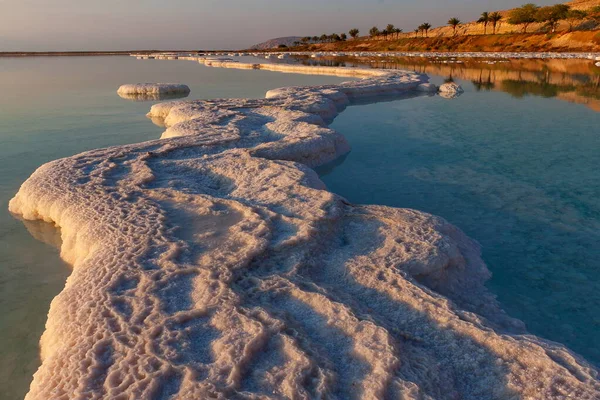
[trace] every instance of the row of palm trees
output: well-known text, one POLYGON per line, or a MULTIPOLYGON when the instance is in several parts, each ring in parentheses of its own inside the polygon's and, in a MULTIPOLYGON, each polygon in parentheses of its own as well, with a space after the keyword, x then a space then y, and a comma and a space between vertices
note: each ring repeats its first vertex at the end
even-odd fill
MULTIPOLYGON (((314 37, 307 36, 300 39, 302 40, 298 42, 294 42, 295 45, 304 44, 304 45, 312 43, 326 43, 343 41, 347 40, 347 36, 345 32, 340 34, 335 33, 330 35, 324 34, 320 36, 312 36, 314 37)), ((356 36, 359 34, 357 32, 356 36)))
POLYGON ((498 26, 503 17, 498 12, 494 12, 490 13, 486 11, 487 12, 483 12, 477 22, 483 24, 484 28, 484 35, 487 34, 487 28, 491 23, 493 30, 493 34, 495 34, 498 26))
MULTIPOLYGON (((301 41, 294 43, 295 45, 317 43, 326 43, 343 41, 347 40, 348 36, 354 39, 358 39, 360 34, 359 29, 355 28, 349 30, 348 35, 344 33, 338 34, 335 33, 330 35, 324 34, 320 36, 307 36, 302 38, 301 41)), ((376 26, 372 27, 369 31, 369 38, 376 40, 390 40, 399 39, 400 35, 404 30, 395 27, 393 24, 388 24, 385 28, 381 30, 376 26)), ((484 34, 486 34, 488 24, 492 25, 494 34, 495 34, 497 26, 502 17, 498 12, 488 13, 490 12, 483 12, 478 22, 484 24, 484 34)), ((416 37, 420 34, 421 36, 428 37, 428 33, 432 26, 430 23, 426 22, 417 27, 414 31, 416 37)), ((454 17, 447 22, 453 29, 454 36, 461 23, 459 19, 454 17)))
MULTIPOLYGON (((393 41, 394 37, 398 39, 403 30, 395 27, 393 24, 388 24, 385 29, 381 30, 375 26, 369 30, 369 37, 372 39, 381 39, 388 40, 389 36, 393 41)), ((503 18, 501 14, 497 12, 483 12, 477 22, 484 24, 484 34, 487 34, 487 29, 488 25, 492 25, 493 30, 494 35, 500 22, 503 18)), ((421 36, 428 37, 428 33, 432 26, 430 23, 426 22, 414 29, 415 37, 421 34, 421 36)), ((454 17, 448 20, 447 24, 453 28, 453 34, 456 35, 456 31, 462 22, 458 18, 454 17)), ((354 39, 358 38, 359 30, 355 28, 349 31, 350 36, 354 39)))
MULTIPOLYGON (((389 37, 398 39, 403 30, 401 29, 395 28, 393 24, 388 24, 385 29, 381 30, 375 26, 370 29, 369 36, 373 39, 378 39, 383 37, 386 41, 389 37)), ((499 23, 503 18, 501 14, 497 12, 484 12, 477 22, 484 24, 484 34, 487 34, 487 28, 488 24, 491 24, 493 28, 493 33, 495 34, 499 23)), ((420 34, 423 36, 428 37, 428 33, 432 26, 430 23, 426 22, 417 27, 414 31, 416 37, 420 34)), ((456 29, 460 26, 461 22, 458 18, 454 17, 448 20, 448 25, 453 28, 453 34, 456 35, 456 29)), ((354 39, 358 38, 359 31, 357 28, 350 30, 350 36, 354 39)))
POLYGON ((394 38, 398 39, 403 30, 395 27, 393 24, 388 24, 385 29, 381 30, 381 31, 375 26, 370 29, 369 34, 370 38, 384 38, 384 40, 388 40, 388 36, 392 41, 394 38))

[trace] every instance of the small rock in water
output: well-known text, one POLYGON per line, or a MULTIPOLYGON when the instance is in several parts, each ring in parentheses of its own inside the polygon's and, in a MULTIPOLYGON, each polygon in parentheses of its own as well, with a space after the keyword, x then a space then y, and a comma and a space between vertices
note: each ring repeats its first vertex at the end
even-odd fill
POLYGON ((453 82, 443 84, 439 87, 438 92, 439 96, 444 97, 442 98, 453 99, 459 97, 464 91, 461 86, 453 82))
POLYGON ((442 93, 463 93, 464 91, 462 87, 456 83, 454 82, 443 83, 439 88, 439 92, 442 93))

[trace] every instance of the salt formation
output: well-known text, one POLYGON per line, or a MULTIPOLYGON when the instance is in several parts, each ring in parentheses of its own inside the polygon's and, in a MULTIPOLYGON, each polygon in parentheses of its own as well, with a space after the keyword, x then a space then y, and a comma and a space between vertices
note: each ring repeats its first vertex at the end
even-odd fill
POLYGON ((191 91, 188 86, 183 84, 165 83, 139 83, 137 84, 126 84, 119 87, 117 93, 123 97, 139 95, 156 95, 179 94, 187 94, 191 91))
POLYGON ((458 84, 454 82, 448 82, 439 86, 439 92, 442 93, 456 94, 464 92, 463 88, 458 84))
POLYGON ((327 127, 327 123, 354 98, 414 92, 427 78, 412 72, 377 73, 368 79, 331 86, 287 88, 271 91, 267 99, 172 102, 153 106, 150 115, 167 125, 166 139, 96 150, 44 164, 26 181, 10 204, 10 210, 29 220, 45 220, 62 228, 61 256, 74 267, 63 291, 53 300, 41 344, 42 365, 36 373, 27 399, 229 399, 333 398, 342 399, 599 399, 600 383, 595 369, 560 345, 525 334, 521 323, 506 316, 483 285, 490 274, 480 258, 479 246, 443 219, 413 210, 355 205, 327 191, 310 167, 331 161, 349 149, 344 137, 327 127))

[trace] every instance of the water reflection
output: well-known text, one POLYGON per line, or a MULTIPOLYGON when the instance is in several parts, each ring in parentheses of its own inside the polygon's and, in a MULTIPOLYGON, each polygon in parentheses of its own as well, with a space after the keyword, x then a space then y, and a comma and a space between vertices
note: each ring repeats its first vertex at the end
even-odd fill
POLYGON ((582 104, 600 113, 600 68, 589 60, 539 60, 535 59, 499 60, 465 59, 467 60, 407 58, 402 57, 385 59, 378 58, 354 57, 315 59, 304 57, 298 57, 297 62, 308 65, 363 67, 368 66, 373 68, 392 69, 408 69, 427 74, 448 77, 447 81, 455 79, 471 81, 476 91, 503 91, 518 99, 527 96, 553 97, 573 103, 582 104))
POLYGON ((188 97, 190 93, 188 92, 186 93, 167 93, 169 94, 161 93, 118 93, 119 96, 124 99, 137 102, 150 101, 155 101, 176 99, 188 97))

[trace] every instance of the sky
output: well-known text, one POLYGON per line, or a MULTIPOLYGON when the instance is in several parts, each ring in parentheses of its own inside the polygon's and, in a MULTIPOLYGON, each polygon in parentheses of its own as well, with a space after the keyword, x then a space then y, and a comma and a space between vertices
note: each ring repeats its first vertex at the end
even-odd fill
MULTIPOLYGON (((87 50, 184 49, 242 49, 269 39, 284 36, 310 36, 344 32, 357 27, 365 35, 372 26, 383 27, 389 23, 410 32, 420 23, 429 22, 435 26, 445 24, 449 18, 456 17, 464 21, 476 19, 481 12, 513 8, 531 0, 0 0, 0 51, 64 51, 87 50)), ((556 4, 559 0, 537 0, 538 5, 556 4)))

